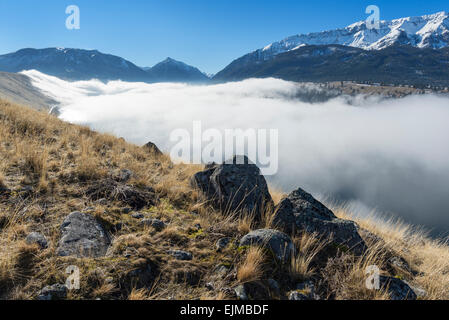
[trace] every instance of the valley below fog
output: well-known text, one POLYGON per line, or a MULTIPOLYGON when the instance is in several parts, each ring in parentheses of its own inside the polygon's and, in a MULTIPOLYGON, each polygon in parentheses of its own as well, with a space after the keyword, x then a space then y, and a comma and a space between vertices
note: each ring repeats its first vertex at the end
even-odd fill
MULTIPOLYGON (((193 121, 201 121, 203 129, 214 128, 222 131, 226 129, 277 129, 279 134, 279 171, 267 179, 272 186, 285 192, 301 187, 321 198, 344 202, 361 214, 374 210, 399 217, 407 222, 423 226, 432 231, 432 235, 448 235, 449 225, 449 97, 428 94, 397 99, 388 99, 339 96, 320 103, 310 103, 298 98, 298 84, 275 79, 251 79, 239 82, 209 85, 194 85, 167 83, 148 84, 113 81, 106 83, 93 80, 89 81, 69 82, 34 71, 27 71, 23 73, 30 77, 33 85, 60 103, 60 118, 69 122, 87 125, 96 130, 113 134, 141 146, 151 140, 163 151, 169 153, 174 143, 170 141, 170 133, 176 129, 185 129, 191 132, 193 121)), ((310 90, 317 89, 310 84, 310 90)))

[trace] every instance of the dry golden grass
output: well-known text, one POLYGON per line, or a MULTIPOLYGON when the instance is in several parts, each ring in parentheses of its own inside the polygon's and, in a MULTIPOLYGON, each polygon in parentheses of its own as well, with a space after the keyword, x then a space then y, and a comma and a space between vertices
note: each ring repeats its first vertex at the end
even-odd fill
POLYGON ((259 247, 250 247, 247 251, 246 255, 242 263, 238 266, 237 273, 237 277, 238 281, 242 283, 252 281, 260 280, 264 272, 263 267, 264 267, 265 255, 263 249, 259 247))
POLYGON ((136 301, 149 300, 149 295, 150 297, 148 290, 147 290, 143 288, 141 289, 133 289, 129 295, 128 298, 128 300, 136 301))
POLYGON ((281 189, 273 186, 269 186, 269 190, 270 194, 271 195, 275 205, 279 203, 286 195, 281 189))
MULTIPOLYGON (((236 281, 243 282, 264 278, 264 254, 260 248, 249 248, 243 258, 238 247, 233 244, 221 252, 215 251, 215 242, 222 237, 230 237, 233 243, 246 233, 256 228, 275 228, 272 209, 267 208, 259 225, 249 215, 226 214, 211 208, 190 185, 190 177, 204 167, 195 165, 173 164, 167 156, 150 153, 145 149, 108 134, 96 133, 85 127, 68 124, 44 113, 0 101, 0 182, 12 191, 5 198, 0 193, 0 299, 30 299, 45 285, 64 282, 66 278, 65 269, 69 264, 76 264, 87 273, 97 269, 126 273, 135 268, 132 262, 150 259, 161 269, 160 278, 150 291, 130 288, 122 291, 120 285, 100 279, 99 284, 93 287, 86 282, 88 277, 82 278, 82 291, 68 295, 72 299, 115 298, 139 300, 146 299, 221 299, 227 297, 219 290, 211 292, 204 288, 204 283, 214 282, 218 288, 232 286, 236 281), (83 211, 88 207, 94 207, 93 214, 113 232, 111 250, 116 256, 97 259, 58 258, 54 255, 60 234, 59 227, 64 217, 72 211, 83 211), (138 220, 122 212, 123 204, 117 201, 110 201, 106 204, 97 203, 86 195, 86 188, 122 169, 130 169, 134 174, 127 183, 138 188, 153 188, 159 200, 156 204, 141 209, 145 217, 161 219, 167 226, 162 232, 140 225, 138 220), (50 242, 50 247, 42 251, 23 242, 30 231, 38 231, 44 234, 50 242), (186 276, 194 272, 201 273, 198 286, 176 282, 175 271, 183 271, 186 276), (193 252, 193 261, 174 261, 167 251, 174 248, 193 252), (225 264, 229 269, 226 277, 218 279, 215 268, 225 264), (21 192, 22 188, 32 186, 32 195, 21 192), (112 231, 117 223, 123 223, 121 231, 112 231), (125 253, 131 255, 129 259, 122 258, 125 253)), ((373 264, 385 265, 385 252, 392 252, 405 259, 417 273, 406 280, 427 291, 426 299, 449 299, 449 245, 445 242, 430 239, 422 232, 400 222, 350 216, 346 208, 335 208, 335 212, 339 217, 353 219, 363 228, 381 238, 383 242, 373 243, 365 256, 360 258, 344 256, 328 264, 328 296, 338 299, 385 299, 385 292, 367 291, 364 284, 366 266, 373 264)), ((307 234, 294 239, 299 251, 283 275, 293 282, 315 277, 321 270, 314 269, 311 262, 326 242, 307 234)), ((275 204, 285 195, 275 188, 270 188, 275 204)))
POLYGON ((389 219, 384 219, 374 213, 367 217, 363 217, 353 214, 346 208, 337 208, 334 213, 341 218, 355 220, 360 227, 368 231, 382 239, 382 243, 372 244, 364 263, 358 266, 360 272, 364 270, 365 265, 376 264, 380 265, 384 259, 383 254, 387 251, 393 252, 407 261, 412 270, 416 270, 417 275, 412 278, 407 280, 413 285, 423 289, 427 292, 425 299, 434 300, 449 299, 449 248, 447 240, 438 240, 432 239, 422 230, 411 226, 399 220, 389 219))
POLYGON ((302 235, 294 238, 293 241, 297 249, 298 247, 298 252, 292 256, 289 271, 292 278, 298 281, 303 281, 313 276, 317 271, 311 266, 312 262, 319 252, 330 242, 329 239, 320 239, 317 235, 313 234, 303 233, 302 235))

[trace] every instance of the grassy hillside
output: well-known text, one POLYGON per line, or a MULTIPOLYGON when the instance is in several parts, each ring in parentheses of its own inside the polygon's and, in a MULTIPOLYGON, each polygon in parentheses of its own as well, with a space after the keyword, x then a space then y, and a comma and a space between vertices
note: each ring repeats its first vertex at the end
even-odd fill
MULTIPOLYGON (((235 299, 232 288, 243 282, 273 278, 280 284, 280 299, 294 288, 297 282, 312 279, 320 279, 319 289, 321 298, 350 299, 387 299, 386 292, 365 289, 365 267, 377 263, 383 272, 407 280, 410 284, 426 291, 425 299, 449 299, 449 248, 446 243, 435 241, 401 223, 385 222, 369 218, 355 219, 365 231, 366 241, 370 248, 364 257, 358 257, 342 252, 318 270, 312 263, 327 241, 306 233, 293 239, 299 251, 288 266, 276 265, 262 249, 242 248, 233 243, 252 229, 263 227, 276 228, 271 223, 272 212, 267 212, 261 222, 257 224, 249 218, 226 216, 208 206, 196 190, 190 188, 189 179, 201 166, 173 165, 168 157, 109 135, 97 133, 85 127, 65 123, 45 113, 1 101, 0 106, 0 299, 33 299, 44 286, 66 282, 66 268, 71 265, 79 267, 81 279, 80 289, 67 292, 70 299, 235 299), (62 257, 55 254, 60 236, 60 225, 64 218, 74 210, 92 214, 110 234, 112 243, 106 256, 97 258, 62 257), (407 262, 410 268, 392 270, 384 268, 387 264, 385 252, 393 253, 407 262), (48 240, 48 248, 41 250, 37 244, 29 244, 24 240, 30 232, 41 232, 48 240), (135 213, 165 221, 166 228, 161 230, 141 224, 135 213), (180 249, 192 253, 193 260, 176 260, 167 250, 180 249), (216 250, 215 241, 226 236, 232 238, 231 245, 220 251, 216 250), (131 179, 122 184, 114 181, 124 168, 132 172, 131 179), (139 279, 147 275, 151 281, 144 284, 135 279, 136 271, 139 279)), ((335 208, 334 213, 347 219, 349 212, 343 208, 335 208)), ((282 197, 281 193, 271 191, 276 202, 282 197)))

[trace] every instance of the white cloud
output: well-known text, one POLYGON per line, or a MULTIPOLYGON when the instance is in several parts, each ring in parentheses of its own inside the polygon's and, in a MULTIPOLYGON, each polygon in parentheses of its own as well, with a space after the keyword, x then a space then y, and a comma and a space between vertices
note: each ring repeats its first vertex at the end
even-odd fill
POLYGON ((204 86, 166 83, 158 84, 130 83, 115 81, 106 84, 96 81, 68 82, 33 71, 27 71, 34 85, 47 92, 63 105, 61 118, 72 122, 87 124, 98 131, 109 132, 138 144, 152 141, 168 152, 170 148, 169 134, 175 128, 185 128, 191 131, 193 120, 201 120, 204 128, 217 128, 221 130, 228 128, 279 128, 279 173, 269 180, 287 191, 299 186, 313 192, 361 202, 371 207, 398 212, 408 221, 425 224, 445 230, 449 230, 449 98, 431 95, 415 96, 397 100, 355 99, 351 105, 343 96, 318 104, 306 103, 294 98, 299 90, 297 84, 275 79, 254 79, 232 83, 204 86))

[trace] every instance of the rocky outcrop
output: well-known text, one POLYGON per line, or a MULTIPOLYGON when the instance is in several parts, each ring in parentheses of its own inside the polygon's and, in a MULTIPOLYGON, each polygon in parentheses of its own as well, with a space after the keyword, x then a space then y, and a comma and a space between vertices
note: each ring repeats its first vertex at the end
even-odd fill
POLYGON ((58 245, 57 252, 58 256, 94 257, 104 256, 105 255, 110 244, 110 239, 103 228, 92 215, 79 212, 73 212, 66 217, 61 226, 62 235, 58 245))
POLYGON ((154 143, 150 141, 151 142, 146 143, 143 147, 146 151, 155 155, 161 155, 163 154, 158 147, 154 143))
POLYGON ((310 194, 299 188, 289 194, 287 198, 283 199, 275 209, 275 214, 274 221, 275 225, 288 233, 302 232, 315 233, 324 238, 328 238, 337 245, 348 249, 357 254, 361 254, 366 250, 366 246, 359 234, 357 225, 352 221, 340 219, 335 216, 333 212, 316 199, 310 194))
POLYGON ((295 247, 292 241, 289 236, 282 232, 276 230, 266 229, 261 229, 252 231, 243 237, 240 241, 240 246, 260 246, 269 250, 278 261, 285 262, 290 262, 291 257, 295 251, 295 247))
POLYGON ((273 202, 265 179, 260 173, 259 169, 255 164, 251 163, 246 156, 234 156, 232 160, 227 161, 223 164, 219 165, 213 164, 208 164, 204 171, 198 173, 193 176, 192 181, 193 186, 200 189, 207 198, 218 209, 226 213, 244 213, 254 215, 255 220, 260 220, 261 216, 266 208, 272 206, 273 202))

